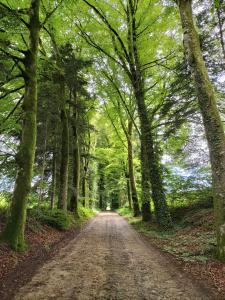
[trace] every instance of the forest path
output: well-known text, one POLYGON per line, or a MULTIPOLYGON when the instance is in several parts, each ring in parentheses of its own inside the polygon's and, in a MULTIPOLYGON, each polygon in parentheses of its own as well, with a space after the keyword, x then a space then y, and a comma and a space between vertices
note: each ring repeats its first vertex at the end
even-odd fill
POLYGON ((20 300, 37 300, 58 299, 62 300, 73 299, 83 300, 104 299, 119 299, 123 300, 130 299, 158 299, 180 300, 213 299, 206 292, 196 285, 167 260, 165 256, 150 246, 122 217, 115 213, 105 213, 100 213, 100 214, 91 220, 84 230, 52 259, 42 267, 28 284, 21 288, 15 299, 20 300))

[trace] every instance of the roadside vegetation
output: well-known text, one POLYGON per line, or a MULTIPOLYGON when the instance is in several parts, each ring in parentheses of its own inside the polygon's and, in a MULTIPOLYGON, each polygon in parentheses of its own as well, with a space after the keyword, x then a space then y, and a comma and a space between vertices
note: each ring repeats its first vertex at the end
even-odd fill
MULTIPOLYGON (((26 247, 23 251, 17 252, 11 249, 4 243, 0 243, 0 254, 1 258, 0 263, 0 287, 3 283, 2 290, 4 287, 4 281, 15 272, 21 272, 20 269, 25 262, 29 263, 32 270, 23 270, 28 274, 33 274, 38 266, 40 266, 46 260, 53 256, 61 247, 66 246, 67 243, 76 236, 89 219, 95 215, 98 211, 79 205, 78 209, 79 217, 74 215, 73 213, 66 213, 58 209, 49 209, 46 204, 40 207, 39 208, 35 202, 35 198, 34 196, 28 207, 27 212, 27 220, 25 230, 26 247)), ((9 195, 5 193, 0 193, 0 231, 4 228, 9 214, 9 195)))
POLYGON ((154 219, 150 222, 145 222, 139 217, 134 217, 132 211, 128 207, 124 207, 118 210, 119 214, 125 217, 128 222, 142 235, 146 238, 151 241, 151 244, 162 251, 167 255, 169 255, 168 259, 173 259, 177 265, 188 273, 193 275, 197 280, 201 280, 208 283, 208 285, 213 287, 219 294, 222 298, 225 294, 225 275, 224 264, 218 261, 216 255, 216 239, 214 233, 214 216, 212 199, 204 199, 190 203, 183 204, 180 206, 170 207, 170 211, 174 225, 171 230, 165 230, 159 227, 157 223, 154 219))

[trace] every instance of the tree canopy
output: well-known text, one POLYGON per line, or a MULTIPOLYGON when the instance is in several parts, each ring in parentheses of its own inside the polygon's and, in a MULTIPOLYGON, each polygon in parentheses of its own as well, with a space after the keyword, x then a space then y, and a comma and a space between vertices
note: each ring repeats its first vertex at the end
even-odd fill
POLYGON ((10 216, 2 238, 16 249, 25 249, 24 230, 27 208, 36 207, 71 211, 79 218, 78 206, 96 207, 103 210, 129 206, 135 216, 141 216, 146 221, 156 220, 159 226, 167 230, 174 226, 170 213, 171 207, 188 202, 214 199, 217 246, 217 254, 220 259, 225 260, 225 177, 224 95, 225 91, 224 68, 225 61, 224 28, 225 18, 223 1, 159 0, 122 0, 112 1, 76 0, 46 1, 32 0, 0 1, 0 146, 0 192, 9 195, 7 204, 10 208, 10 216))

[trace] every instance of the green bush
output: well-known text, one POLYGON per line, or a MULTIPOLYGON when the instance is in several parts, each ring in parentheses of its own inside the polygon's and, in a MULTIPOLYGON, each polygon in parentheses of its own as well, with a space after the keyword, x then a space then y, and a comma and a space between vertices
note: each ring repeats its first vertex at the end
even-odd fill
POLYGON ((208 207, 212 207, 213 205, 212 192, 211 188, 206 188, 204 189, 198 190, 194 190, 181 192, 177 192, 167 193, 167 198, 169 206, 173 208, 180 207, 184 207, 197 204, 198 203, 202 203, 200 204, 208 207))
POLYGON ((78 208, 78 214, 81 220, 82 219, 87 219, 92 217, 95 213, 96 212, 92 211, 94 210, 88 207, 84 207, 79 205, 78 208))
POLYGON ((45 209, 41 208, 40 209, 37 208, 28 210, 28 217, 34 218, 38 221, 44 224, 49 225, 53 227, 61 230, 65 230, 71 227, 71 225, 75 222, 74 217, 71 213, 65 213, 64 211, 56 209, 54 210, 45 209))
POLYGON ((43 207, 39 208, 29 208, 28 211, 28 219, 34 219, 39 222, 53 227, 58 229, 63 230, 69 229, 72 225, 79 224, 80 224, 84 221, 92 217, 95 213, 92 209, 85 207, 79 206, 78 209, 79 221, 77 218, 72 212, 65 212, 61 210, 57 209, 51 210, 43 207))
POLYGON ((132 217, 133 215, 133 211, 128 207, 123 207, 117 210, 117 211, 120 215, 128 217, 132 217))

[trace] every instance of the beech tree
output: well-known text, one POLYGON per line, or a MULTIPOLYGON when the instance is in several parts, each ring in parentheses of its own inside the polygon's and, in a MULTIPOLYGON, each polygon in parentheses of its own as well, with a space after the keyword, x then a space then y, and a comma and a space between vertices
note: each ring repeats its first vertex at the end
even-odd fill
POLYGON ((129 1, 125 4, 119 3, 123 12, 124 21, 126 25, 126 33, 125 37, 120 35, 118 31, 102 11, 95 5, 88 1, 84 0, 85 3, 91 8, 101 20, 107 29, 111 38, 114 51, 114 57, 102 47, 87 34, 80 24, 77 25, 86 41, 98 50, 102 52, 119 65, 124 71, 132 84, 140 122, 140 129, 141 135, 140 137, 141 143, 142 181, 142 201, 143 217, 146 221, 151 218, 150 209, 150 182, 151 184, 152 198, 154 203, 157 219, 160 224, 165 227, 170 227, 172 224, 166 202, 161 173, 158 159, 154 149, 154 139, 150 120, 145 99, 146 90, 150 88, 146 86, 145 75, 145 71, 149 65, 154 65, 154 61, 144 63, 140 61, 139 44, 137 40, 144 32, 144 22, 142 31, 138 33, 138 29, 141 25, 140 12, 140 4, 135 1, 129 1))

